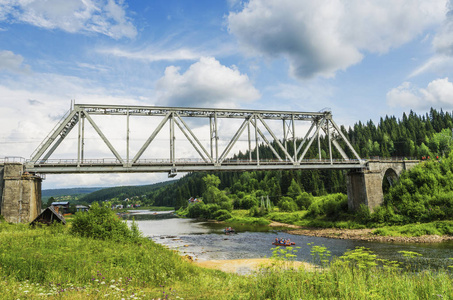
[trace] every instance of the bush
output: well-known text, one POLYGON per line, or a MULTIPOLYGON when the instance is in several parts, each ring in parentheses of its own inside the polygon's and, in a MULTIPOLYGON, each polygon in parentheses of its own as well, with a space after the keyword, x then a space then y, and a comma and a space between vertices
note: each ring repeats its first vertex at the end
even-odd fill
POLYGON ((222 209, 220 209, 213 213, 213 218, 216 220, 220 221, 224 221, 232 218, 232 216, 230 212, 226 210, 222 209))
POLYGON ((280 201, 279 201, 277 205, 280 209, 282 211, 293 212, 297 210, 298 209, 298 205, 297 205, 292 198, 288 197, 282 197, 280 201))
POLYGON ((268 213, 268 209, 263 207, 253 206, 249 211, 249 215, 252 217, 261 217, 267 214, 268 213))
POLYGON ((297 196, 295 201, 299 208, 299 209, 303 210, 304 209, 308 209, 311 204, 312 204, 313 200, 313 196, 310 194, 306 192, 303 192, 303 193, 297 196))
POLYGON ((253 207, 254 206, 258 206, 258 201, 255 196, 250 195, 246 195, 242 200, 241 198, 240 204, 240 208, 245 209, 249 209, 253 207))
POLYGON ((77 236, 94 238, 96 239, 120 241, 136 241, 141 237, 141 233, 134 221, 130 229, 125 221, 121 220, 111 209, 109 203, 104 203, 101 205, 94 203, 88 212, 80 212, 76 213, 73 219, 71 228, 70 229, 70 233, 77 236))

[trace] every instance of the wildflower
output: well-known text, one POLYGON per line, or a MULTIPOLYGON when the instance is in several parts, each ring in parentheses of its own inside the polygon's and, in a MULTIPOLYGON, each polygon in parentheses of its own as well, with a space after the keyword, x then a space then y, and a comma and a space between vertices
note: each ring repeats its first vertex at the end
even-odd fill
POLYGON ((99 284, 105 284, 105 281, 103 281, 99 284))

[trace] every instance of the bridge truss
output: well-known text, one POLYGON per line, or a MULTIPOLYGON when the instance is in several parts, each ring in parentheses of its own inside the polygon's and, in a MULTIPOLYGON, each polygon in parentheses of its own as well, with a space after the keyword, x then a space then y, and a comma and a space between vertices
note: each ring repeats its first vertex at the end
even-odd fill
POLYGON ((26 163, 26 171, 43 174, 70 173, 168 172, 169 176, 174 176, 178 172, 211 171, 272 170, 283 169, 357 169, 364 168, 366 162, 361 159, 332 118, 331 111, 315 112, 265 111, 255 110, 186 108, 146 106, 127 106, 74 104, 68 112, 37 148, 26 163), (93 116, 125 116, 127 120, 125 130, 126 156, 120 154, 95 120, 93 116), (134 155, 130 156, 130 136, 129 119, 138 116, 161 120, 154 129, 142 128, 141 131, 148 131, 146 141, 134 155), (85 154, 85 129, 87 121, 114 156, 108 159, 86 159, 85 154), (77 129, 77 157, 70 159, 52 159, 51 156, 73 129, 77 129), (145 151, 154 145, 158 134, 166 136, 169 158, 146 157, 145 151), (178 129, 196 152, 198 157, 177 157, 178 147, 175 136, 178 129), (232 150, 240 138, 246 137, 248 158, 240 160, 232 158, 232 150), (201 118, 210 123, 208 137, 195 134, 193 118, 201 118), (260 158, 259 145, 267 145, 274 155, 272 160, 260 158), (226 128, 230 129, 240 123, 239 127, 235 127, 233 136, 220 146, 219 140, 226 128), (317 158, 307 159, 307 151, 317 143, 317 158), (278 130, 280 137, 269 122, 282 122, 282 131, 278 130), (329 149, 321 149, 320 136, 326 136, 329 149), (354 156, 351 160, 340 143, 354 156), (218 127, 221 119, 227 127, 218 127), (333 158, 333 152, 339 153, 339 158, 333 158), (322 158, 322 150, 327 154, 328 158, 322 158), (300 124, 309 131, 302 132, 300 124), (237 120, 229 125, 229 120, 237 120), (164 134, 164 128, 170 129, 164 134), (333 146, 337 151, 333 151, 333 146))

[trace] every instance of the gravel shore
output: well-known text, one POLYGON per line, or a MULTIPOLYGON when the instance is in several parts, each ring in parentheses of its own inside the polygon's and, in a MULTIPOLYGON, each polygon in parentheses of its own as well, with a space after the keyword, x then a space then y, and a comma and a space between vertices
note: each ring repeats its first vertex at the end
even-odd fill
POLYGON ((379 236, 372 233, 373 229, 354 229, 320 228, 309 228, 276 222, 272 222, 269 226, 276 227, 284 227, 288 228, 286 231, 291 234, 311 236, 331 238, 344 239, 367 241, 389 242, 402 243, 436 243, 453 240, 453 236, 425 235, 416 237, 394 236, 379 236))

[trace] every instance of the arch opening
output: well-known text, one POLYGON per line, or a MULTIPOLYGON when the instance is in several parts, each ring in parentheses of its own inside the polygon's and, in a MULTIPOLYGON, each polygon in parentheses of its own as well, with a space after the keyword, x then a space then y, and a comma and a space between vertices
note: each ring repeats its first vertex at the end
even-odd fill
POLYGON ((383 177, 382 184, 382 190, 384 194, 387 194, 389 191, 390 187, 391 187, 398 181, 399 177, 395 170, 391 168, 387 169, 383 177))

